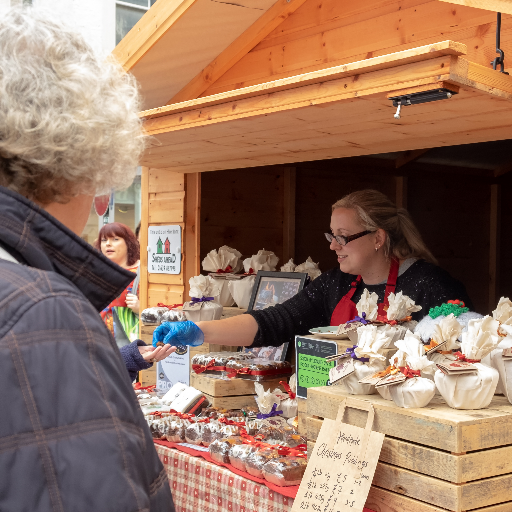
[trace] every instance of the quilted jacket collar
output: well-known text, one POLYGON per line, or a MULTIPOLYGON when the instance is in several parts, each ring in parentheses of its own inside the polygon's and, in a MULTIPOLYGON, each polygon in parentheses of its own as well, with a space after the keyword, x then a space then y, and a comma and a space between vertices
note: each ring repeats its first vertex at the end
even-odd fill
POLYGON ((99 312, 119 296, 133 279, 133 273, 122 268, 109 260, 40 207, 19 194, 0 186, 0 244, 20 262, 40 270, 56 272, 75 284, 99 312))

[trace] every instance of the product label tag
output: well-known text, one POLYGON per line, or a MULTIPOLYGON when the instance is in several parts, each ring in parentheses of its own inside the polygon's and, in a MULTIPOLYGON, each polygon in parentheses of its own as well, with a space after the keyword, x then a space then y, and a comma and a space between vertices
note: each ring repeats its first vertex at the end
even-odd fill
POLYGON ((503 348, 502 357, 505 358, 512 358, 512 348, 505 348, 504 350, 503 348))
POLYGON ((470 363, 463 361, 455 360, 457 361, 450 361, 447 357, 446 361, 438 362, 436 366, 444 373, 448 375, 456 375, 468 373, 473 373, 477 372, 477 367, 470 363))
POLYGON ((345 356, 338 359, 335 367, 331 368, 329 372, 329 379, 332 384, 352 374, 355 370, 354 364, 354 360, 349 356, 345 356))
POLYGON ((406 380, 406 376, 400 372, 397 372, 399 373, 389 375, 381 379, 376 385, 376 387, 380 387, 398 384, 405 381, 406 380))

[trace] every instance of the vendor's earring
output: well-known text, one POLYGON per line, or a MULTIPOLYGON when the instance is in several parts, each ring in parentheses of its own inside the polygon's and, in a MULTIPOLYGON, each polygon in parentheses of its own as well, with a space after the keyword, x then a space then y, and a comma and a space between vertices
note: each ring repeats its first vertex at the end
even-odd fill
POLYGON ((379 247, 377 247, 376 246, 375 251, 378 252, 379 247))

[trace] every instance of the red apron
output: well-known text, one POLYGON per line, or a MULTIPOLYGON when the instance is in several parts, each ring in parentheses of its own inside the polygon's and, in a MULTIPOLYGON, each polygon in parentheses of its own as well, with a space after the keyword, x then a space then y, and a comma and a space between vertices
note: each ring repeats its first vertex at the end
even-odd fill
MULTIPOLYGON (((351 288, 347 294, 341 299, 332 313, 330 325, 333 326, 337 326, 355 318, 358 313, 356 308, 356 304, 351 300, 361 280, 361 276, 359 274, 355 281, 351 283, 351 288)), ((385 292, 384 302, 378 304, 378 316, 386 316, 386 312, 389 305, 388 297, 390 293, 394 293, 399 269, 399 265, 398 260, 394 259, 391 262, 390 271, 388 277, 385 292)))

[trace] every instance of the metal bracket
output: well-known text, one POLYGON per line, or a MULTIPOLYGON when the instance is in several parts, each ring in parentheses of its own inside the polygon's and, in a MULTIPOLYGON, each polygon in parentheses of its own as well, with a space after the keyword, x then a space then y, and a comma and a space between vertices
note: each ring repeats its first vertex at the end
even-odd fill
POLYGON ((498 64, 500 67, 500 72, 508 75, 509 73, 504 71, 504 51, 500 47, 501 22, 501 14, 499 11, 497 14, 496 41, 496 52, 498 55, 490 64, 492 65, 494 70, 497 70, 498 64))

